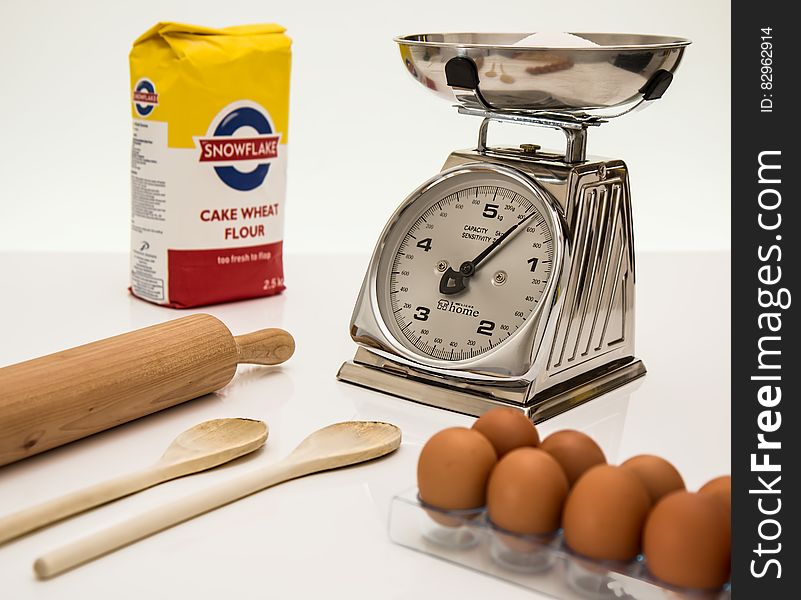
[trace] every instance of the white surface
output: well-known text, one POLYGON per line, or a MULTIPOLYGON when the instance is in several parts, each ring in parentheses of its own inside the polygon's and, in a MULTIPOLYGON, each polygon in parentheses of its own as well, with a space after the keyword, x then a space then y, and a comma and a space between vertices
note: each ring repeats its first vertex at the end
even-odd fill
MULTIPOLYGON (((407 402, 335 381, 336 369, 356 350, 347 333, 350 312, 368 259, 363 255, 290 256, 287 261, 287 290, 282 296, 207 308, 238 334, 268 326, 283 326, 297 338, 297 354, 282 368, 242 367, 233 382, 221 391, 0 469, 0 515, 154 462, 177 434, 202 420, 235 415, 266 420, 271 429, 266 447, 255 455, 212 471, 170 482, 0 547, 0 577, 3 598, 24 599, 320 598, 480 598, 529 599, 538 597, 520 588, 393 545, 386 536, 387 511, 391 496, 414 485, 418 452, 428 436, 447 426, 471 424, 471 418, 407 402), (403 429, 403 444, 397 453, 375 463, 310 477, 263 492, 156 535, 45 583, 35 580, 30 566, 37 555, 123 518, 284 456, 308 433, 329 423, 351 419, 376 419, 394 423, 403 429)), ((691 490, 729 469, 730 427, 729 392, 729 254, 642 254, 638 256, 637 352, 649 369, 647 377, 538 426, 542 435, 565 427, 584 430, 596 438, 612 463, 644 452, 663 455, 678 467, 691 490)), ((0 307, 0 366, 187 314, 138 301, 127 294, 127 255, 19 254, 0 254, 4 266, 0 307)))
MULTIPOLYGON (((127 54, 134 39, 158 20, 175 20, 212 26, 270 21, 284 24, 294 40, 291 94, 286 241, 289 252, 367 252, 390 213, 410 191, 439 170, 451 150, 475 146, 479 120, 461 115, 415 83, 405 71, 392 36, 430 31, 519 31, 635 32, 684 36, 693 40, 671 88, 653 107, 590 131, 588 147, 591 154, 625 159, 630 166, 638 250, 729 249, 730 221, 730 9, 727 0, 678 0, 657 4, 635 0, 548 2, 541 0, 409 0, 387 3, 364 0, 256 2, 252 0, 139 0, 134 4, 88 0, 3 0, 0 4, 0 21, 5 25, 0 38, 2 92, 0 102, 0 250, 127 251, 130 225, 129 174, 131 123, 127 54), (346 228, 355 218, 361 227, 346 228)), ((506 125, 490 131, 490 143, 536 142, 554 148, 564 143, 561 133, 506 125)))

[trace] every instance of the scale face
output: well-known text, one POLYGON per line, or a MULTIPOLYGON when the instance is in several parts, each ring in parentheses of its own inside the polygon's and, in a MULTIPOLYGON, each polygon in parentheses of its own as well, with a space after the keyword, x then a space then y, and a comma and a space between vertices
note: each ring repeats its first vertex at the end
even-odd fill
POLYGON ((388 324, 388 332, 403 354, 431 365, 449 367, 472 365, 509 342, 540 314, 539 307, 552 285, 555 260, 562 258, 555 251, 556 212, 545 194, 512 169, 478 163, 448 170, 418 190, 404 203, 397 221, 386 233, 376 275, 376 292, 382 323, 388 324), (477 266, 474 261, 496 240, 511 230, 509 236, 477 266), (467 261, 472 261, 474 273, 466 278, 458 268, 467 261))
POLYGON ((378 239, 353 315, 350 334, 360 346, 353 360, 343 364, 338 379, 427 404, 476 415, 498 405, 517 407, 538 422, 645 374, 643 363, 634 357, 634 261, 628 172, 622 160, 588 160, 585 155, 586 131, 611 117, 592 114, 599 109, 630 111, 662 96, 688 42, 674 38, 604 34, 579 34, 602 45, 591 48, 544 49, 513 46, 524 34, 426 34, 397 39, 408 71, 426 87, 457 102, 460 113, 484 117, 476 149, 453 152, 440 172, 411 193, 395 211, 378 239), (545 153, 533 144, 514 148, 489 148, 486 143, 488 125, 492 120, 562 129, 568 138, 564 154, 545 153), (618 85, 603 104, 596 99, 566 97, 564 89, 576 90, 582 87, 566 85, 592 68, 607 70, 605 77, 618 85), (508 75, 505 82, 485 79, 498 68, 508 75), (542 61, 562 65, 557 69, 542 69, 542 61))

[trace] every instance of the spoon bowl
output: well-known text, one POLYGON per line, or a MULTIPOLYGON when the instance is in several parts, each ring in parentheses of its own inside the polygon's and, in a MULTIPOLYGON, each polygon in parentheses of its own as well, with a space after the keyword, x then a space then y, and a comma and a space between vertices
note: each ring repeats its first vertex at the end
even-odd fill
POLYGON ((323 428, 313 433, 303 440, 299 445, 285 460, 298 462, 310 460, 330 462, 333 466, 327 468, 334 468, 362 462, 385 455, 399 447, 401 439, 401 430, 394 425, 382 422, 362 421, 348 421, 334 424, 323 428))
POLYGON ((269 433, 269 427, 262 421, 243 418, 225 418, 206 421, 194 426, 180 434, 169 446, 160 460, 160 464, 181 465, 186 468, 200 463, 206 469, 222 464, 251 452, 264 444, 269 433))

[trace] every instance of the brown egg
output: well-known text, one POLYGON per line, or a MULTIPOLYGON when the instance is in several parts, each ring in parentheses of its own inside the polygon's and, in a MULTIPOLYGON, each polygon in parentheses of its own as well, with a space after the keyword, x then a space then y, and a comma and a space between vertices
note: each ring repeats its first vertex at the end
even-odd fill
POLYGON ((484 506, 487 482, 491 472, 497 461, 493 445, 479 432, 461 427, 455 427, 440 431, 429 439, 422 449, 418 462, 417 475, 420 498, 426 503, 438 508, 452 510, 474 509, 484 506))
POLYGON ((701 487, 698 491, 699 494, 709 495, 720 501, 725 508, 725 519, 731 520, 731 477, 726 475, 712 479, 701 487))
POLYGON ((686 489, 683 479, 677 469, 665 459, 652 455, 637 455, 620 464, 621 468, 628 470, 637 476, 645 486, 651 498, 653 504, 670 492, 686 489))
POLYGON ((500 528, 519 534, 535 534, 540 535, 553 532, 559 528, 563 505, 568 493, 567 479, 559 463, 547 453, 539 449, 526 447, 513 450, 504 456, 494 468, 489 480, 487 492, 487 510, 491 521, 500 528))
POLYGON ((565 540, 569 547, 578 553, 593 559, 621 561, 631 560, 639 553, 642 529, 651 504, 647 490, 640 480, 628 470, 608 465, 596 465, 584 473, 571 490, 565 504, 562 522, 565 540))
POLYGON ((652 510, 646 522, 643 538, 644 554, 648 568, 653 575, 669 584, 686 588, 713 589, 721 587, 729 579, 731 545, 731 527, 725 510, 715 495, 679 491, 664 497, 652 510))
POLYGON ((711 480, 702 486, 698 491, 698 493, 705 494, 714 494, 725 500, 731 506, 731 475, 724 475, 711 480))
POLYGON ((512 408, 498 407, 490 410, 477 419, 472 428, 486 436, 494 447, 499 458, 516 448, 528 446, 535 447, 539 446, 540 442, 539 436, 536 428, 523 412, 512 408))
POLYGON ((550 435, 539 446, 554 457, 560 464, 564 470, 571 487, 586 470, 595 465, 606 463, 606 459, 601 449, 592 438, 581 432, 573 430, 561 430, 550 435))

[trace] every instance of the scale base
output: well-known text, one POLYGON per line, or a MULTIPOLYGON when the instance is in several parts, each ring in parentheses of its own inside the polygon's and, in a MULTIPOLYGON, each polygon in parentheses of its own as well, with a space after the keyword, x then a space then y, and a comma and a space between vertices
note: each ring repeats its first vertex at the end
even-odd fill
POLYGON ((523 382, 489 384, 462 380, 446 379, 430 373, 421 372, 412 368, 379 356, 363 348, 359 348, 353 360, 344 363, 336 376, 339 380, 424 404, 478 417, 491 408, 502 406, 520 409, 533 423, 539 423, 645 375, 646 369, 641 360, 631 357, 612 362, 529 396, 531 385, 523 382))

